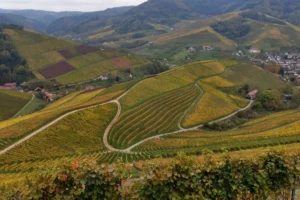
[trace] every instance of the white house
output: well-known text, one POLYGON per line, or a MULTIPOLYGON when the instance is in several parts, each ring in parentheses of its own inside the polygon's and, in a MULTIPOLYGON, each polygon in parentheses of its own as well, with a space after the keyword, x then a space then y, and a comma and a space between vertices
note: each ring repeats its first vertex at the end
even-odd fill
POLYGON ((253 54, 262 52, 258 49, 256 48, 252 48, 248 51, 253 54))

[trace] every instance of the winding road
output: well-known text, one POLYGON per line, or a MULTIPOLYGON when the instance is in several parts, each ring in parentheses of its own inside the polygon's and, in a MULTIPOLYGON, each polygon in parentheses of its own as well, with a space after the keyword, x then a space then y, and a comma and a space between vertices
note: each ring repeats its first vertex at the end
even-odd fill
MULTIPOLYGON (((183 114, 183 115, 180 119, 178 126, 180 130, 174 132, 157 135, 143 140, 125 149, 117 149, 111 146, 108 142, 108 136, 111 129, 120 117, 122 108, 120 103, 119 100, 132 90, 136 85, 134 86, 119 97, 116 99, 108 102, 95 105, 71 111, 55 119, 42 127, 23 138, 18 141, 15 143, 0 151, 0 155, 2 155, 19 145, 33 137, 66 117, 75 113, 78 112, 91 108, 112 103, 118 104, 117 105, 118 109, 115 117, 111 122, 106 129, 104 133, 103 140, 105 146, 109 151, 114 152, 131 153, 132 149, 133 149, 139 145, 152 139, 160 138, 160 137, 168 135, 176 134, 184 132, 193 131, 195 131, 202 127, 203 127, 203 125, 199 125, 191 128, 185 128, 181 127, 181 122, 189 110, 196 104, 198 99, 202 96, 203 92, 201 88, 196 84, 195 84, 201 91, 201 93, 199 97, 193 103, 183 114)), ((237 114, 238 112, 246 110, 250 108, 253 102, 254 101, 250 101, 250 102, 247 106, 247 107, 240 109, 237 111, 227 116, 217 120, 210 122, 210 124, 228 119, 237 114)))

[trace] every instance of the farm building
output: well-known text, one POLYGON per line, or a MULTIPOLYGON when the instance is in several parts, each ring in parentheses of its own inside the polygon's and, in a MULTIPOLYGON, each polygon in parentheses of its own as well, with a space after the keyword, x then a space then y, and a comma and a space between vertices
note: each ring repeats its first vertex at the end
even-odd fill
POLYGON ((7 83, 2 86, 0 86, 0 89, 11 90, 15 90, 17 86, 17 84, 15 83, 7 83))
POLYGON ((210 51, 214 49, 210 46, 205 46, 207 45, 203 46, 203 50, 208 51, 210 51))
POLYGON ((262 52, 258 49, 256 48, 252 48, 248 51, 253 54, 262 52))
POLYGON ((255 100, 256 98, 256 96, 258 92, 258 90, 254 90, 250 92, 249 92, 246 97, 247 97, 247 99, 251 100, 255 100))
POLYGON ((86 86, 85 91, 88 92, 86 91, 91 91, 95 89, 95 87, 93 86, 86 86))
POLYGON ((57 95, 48 92, 44 92, 44 97, 43 95, 44 100, 48 101, 46 102, 51 102, 55 100, 56 96, 57 95))

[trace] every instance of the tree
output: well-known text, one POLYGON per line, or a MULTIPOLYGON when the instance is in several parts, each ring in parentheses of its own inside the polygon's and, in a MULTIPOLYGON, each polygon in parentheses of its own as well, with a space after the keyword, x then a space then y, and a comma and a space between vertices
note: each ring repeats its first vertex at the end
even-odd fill
POLYGON ((267 90, 258 95, 257 100, 258 103, 261 104, 262 108, 266 109, 267 110, 278 110, 280 108, 281 98, 281 93, 279 91, 275 90, 267 90))
POLYGON ((291 77, 290 80, 293 84, 296 80, 296 78, 295 77, 291 77))
POLYGON ((283 76, 285 75, 285 71, 283 67, 281 67, 279 71, 279 73, 282 77, 283 76))
POLYGON ((119 82, 120 82, 120 77, 118 76, 116 76, 116 81, 119 82))

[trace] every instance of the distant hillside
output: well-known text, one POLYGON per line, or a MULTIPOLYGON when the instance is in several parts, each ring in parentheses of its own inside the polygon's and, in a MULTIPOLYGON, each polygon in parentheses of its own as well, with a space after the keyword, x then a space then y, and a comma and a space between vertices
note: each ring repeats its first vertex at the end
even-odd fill
POLYGON ((0 17, 1 22, 0 23, 10 23, 23 26, 26 28, 41 32, 45 32, 48 25, 57 19, 66 16, 73 16, 78 14, 81 12, 54 12, 50 11, 34 10, 14 10, 0 9, 0 17))
POLYGON ((78 34, 91 31, 99 28, 102 27, 108 23, 107 19, 117 16, 133 8, 130 6, 127 7, 120 7, 109 9, 103 11, 86 13, 74 16, 68 16, 60 18, 56 20, 49 25, 47 29, 47 32, 51 34, 61 35, 70 34, 78 34))
POLYGON ((210 16, 214 16, 235 11, 245 10, 249 9, 265 13, 272 16, 288 21, 296 25, 300 25, 300 2, 296 0, 238 0, 176 0, 150 0, 130 10, 118 18, 113 22, 113 26, 118 32, 123 33, 154 28, 150 23, 157 23, 171 26, 181 20, 197 19, 210 16))
POLYGON ((65 40, 52 37, 45 35, 22 30, 5 29, 4 31, 12 40, 18 51, 27 61, 27 66, 37 79, 42 80, 55 80, 59 83, 65 85, 73 84, 86 81, 97 78, 102 75, 107 74, 112 74, 110 77, 114 80, 115 77, 123 78, 126 70, 128 71, 132 68, 143 66, 149 62, 141 57, 130 54, 121 53, 116 51, 106 50, 88 46, 65 40))
POLYGON ((47 26, 41 22, 31 19, 29 19, 23 16, 14 14, 4 13, 0 13, 0 24, 13 24, 25 27, 25 28, 35 30, 40 32, 44 32, 47 26))

